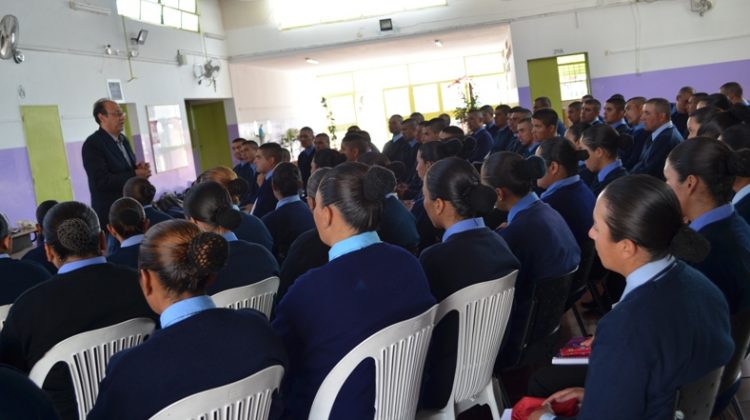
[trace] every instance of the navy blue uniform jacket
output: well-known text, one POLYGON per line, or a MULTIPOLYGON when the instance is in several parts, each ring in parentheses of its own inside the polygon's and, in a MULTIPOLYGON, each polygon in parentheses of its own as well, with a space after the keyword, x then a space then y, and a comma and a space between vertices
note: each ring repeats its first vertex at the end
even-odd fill
POLYGON ((22 261, 9 258, 0 258, 0 306, 11 304, 25 291, 48 279, 52 276, 48 271, 38 264, 30 261, 22 261))
POLYGON ((286 366, 286 352, 262 314, 253 310, 234 310, 219 308, 201 312, 156 332, 141 345, 114 355, 107 366, 107 374, 100 387, 100 392, 95 406, 88 416, 89 420, 104 419, 147 419, 168 405, 190 395, 241 380, 267 367, 274 365, 286 366))
POLYGON ((412 213, 410 213, 397 197, 390 196, 385 199, 382 221, 378 233, 381 239, 386 242, 399 246, 413 253, 417 252, 420 239, 416 224, 416 219, 412 213))
POLYGON ((279 272, 279 266, 271 253, 260 245, 251 243, 241 240, 229 241, 229 254, 226 266, 220 271, 215 281, 208 286, 206 292, 210 295, 229 289, 249 285, 260 281, 272 276, 278 276, 279 272))
MULTIPOLYGON (((277 307, 273 327, 281 337, 287 349, 291 349, 289 370, 284 386, 285 419, 306 419, 314 398, 323 380, 333 367, 353 348, 371 335, 390 325, 423 313, 435 304, 422 268, 416 258, 401 248, 385 243, 379 243, 338 257, 322 267, 308 271, 293 284, 277 307)), ((344 385, 333 408, 330 419, 373 419, 375 390, 374 365, 368 362, 358 366, 344 385)))
POLYGON ((315 227, 313 217, 309 207, 302 201, 296 201, 287 204, 265 215, 262 219, 273 239, 273 254, 280 264, 284 261, 292 244, 300 234, 315 227))
POLYGON ((735 204, 735 209, 738 214, 745 219, 746 222, 750 223, 750 194, 735 204))
POLYGON ((251 214, 259 218, 261 218, 270 212, 274 210, 278 201, 273 192, 271 179, 269 178, 263 182, 258 191, 256 201, 251 214))
POLYGON ((558 189, 551 194, 541 199, 548 204, 562 216, 573 234, 580 249, 583 243, 588 240, 588 233, 593 224, 593 211, 596 199, 590 188, 585 185, 582 180, 558 189))
POLYGON ((617 179, 628 175, 628 171, 623 167, 618 167, 607 174, 607 175, 602 182, 599 182, 598 175, 594 177, 594 180, 591 186, 594 196, 597 197, 604 189, 608 185, 612 182, 617 179))
POLYGON ((172 219, 172 217, 165 213, 157 209, 152 206, 144 208, 144 210, 146 217, 149 221, 149 226, 153 226, 158 223, 172 219))
POLYGON ((639 162, 634 166, 630 172, 634 174, 648 174, 663 180, 665 179, 663 173, 664 168, 667 157, 671 150, 684 139, 674 126, 665 130, 661 133, 652 141, 649 134, 646 138, 645 143, 639 162))
POLYGON ((238 238, 245 241, 261 245, 269 251, 273 251, 273 239, 265 224, 257 217, 243 212, 240 226, 232 231, 238 238))
POLYGON ((45 249, 43 244, 38 244, 36 247, 28 251, 20 260, 26 261, 35 262, 45 268, 49 273, 53 275, 57 273, 57 267, 55 266, 47 260, 45 249))
POLYGON ((328 262, 328 252, 331 248, 323 243, 318 234, 317 230, 314 228, 301 234, 292 244, 286 258, 281 266, 279 289, 276 298, 277 302, 281 300, 288 289, 299 277, 311 269, 322 266, 328 262))
POLYGON ((107 259, 110 263, 122 265, 138 270, 138 259, 139 255, 140 243, 135 245, 129 246, 124 248, 120 248, 114 253, 108 256, 107 259))

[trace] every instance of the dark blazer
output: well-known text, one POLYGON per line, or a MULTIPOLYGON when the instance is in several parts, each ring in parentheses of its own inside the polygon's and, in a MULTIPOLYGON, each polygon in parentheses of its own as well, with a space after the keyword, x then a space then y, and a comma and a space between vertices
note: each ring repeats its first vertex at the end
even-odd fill
POLYGON ((630 172, 634 174, 648 174, 663 180, 665 179, 663 173, 665 162, 670 151, 684 139, 675 127, 663 131, 656 139, 651 140, 650 135, 646 138, 646 142, 639 162, 634 166, 630 172))
POLYGON ((593 211, 596 199, 590 188, 581 181, 569 185, 558 189, 551 194, 542 199, 560 214, 572 232, 580 249, 584 242, 589 240, 588 233, 593 224, 593 211))
POLYGON ((493 144, 490 153, 508 150, 512 142, 514 136, 509 126, 506 126, 501 129, 496 130, 496 132, 493 136, 493 144))
POLYGON ((647 131, 641 127, 633 129, 631 134, 633 138, 633 143, 630 148, 618 150, 618 156, 622 161, 625 168, 630 172, 634 166, 639 163, 646 143, 651 141, 651 132, 647 131))
POLYGON ((419 197, 414 202, 411 211, 412 215, 415 217, 417 229, 420 238, 418 248, 419 252, 436 243, 440 242, 443 233, 442 230, 435 228, 428 216, 424 207, 424 197, 419 197))
POLYGON ((686 136, 688 132, 687 127, 687 121, 689 117, 689 113, 680 113, 675 110, 671 115, 671 120, 675 127, 681 135, 686 136))
POLYGON ((391 161, 400 161, 406 164, 408 160, 408 155, 410 154, 411 146, 409 145, 409 141, 402 137, 395 142, 392 140, 387 142, 384 147, 383 152, 391 161))
POLYGON ((229 254, 226 266, 219 273, 215 281, 209 285, 206 291, 207 294, 212 295, 221 291, 233 288, 249 285, 260 281, 272 276, 278 276, 279 272, 279 266, 271 253, 263 247, 257 244, 251 243, 241 240, 229 241, 229 254))
POLYGON ((399 246, 413 253, 417 252, 420 239, 416 224, 416 219, 412 213, 410 213, 397 197, 391 196, 385 199, 384 203, 383 216, 378 234, 383 241, 399 246))
POLYGON ((287 256, 281 266, 279 290, 275 299, 278 303, 297 278, 304 274, 311 269, 325 265, 328 261, 328 252, 331 248, 324 244, 321 240, 316 229, 314 228, 305 232, 298 236, 289 249, 287 256))
POLYGON ((35 262, 45 268, 49 273, 53 275, 57 273, 57 267, 55 266, 47 260, 45 249, 43 244, 39 244, 34 248, 28 251, 20 260, 26 261, 35 262))
POLYGON ((264 223, 257 217, 243 212, 240 226, 233 231, 238 238, 245 241, 261 245, 266 248, 269 252, 273 250, 273 240, 271 235, 264 223))
POLYGON ((275 336, 264 316, 255 310, 232 310, 220 308, 206 310, 156 332, 141 345, 114 355, 107 366, 107 374, 101 384, 99 396, 87 419, 147 419, 172 403, 196 393, 238 381, 272 365, 287 365, 286 353, 279 338, 275 336))
POLYGON ((50 420, 57 420, 59 418, 51 401, 47 395, 41 390, 22 372, 10 366, 4 365, 0 365, 0 418, 7 419, 50 420))
POLYGON ((704 226, 699 232, 711 243, 709 255, 701 262, 692 265, 701 272, 718 287, 724 295, 728 303, 730 315, 734 315, 750 308, 750 227, 742 217, 735 213, 728 218, 704 226))
POLYGON ((746 222, 750 224, 750 194, 735 204, 735 210, 746 222))
MULTIPOLYGON (((419 258, 427 276, 433 296, 440 302, 452 294, 471 285, 500 278, 521 267, 520 263, 511 252, 505 240, 488 228, 482 228, 461 232, 450 236, 446 241, 433 245, 422 252, 419 258)), ((452 389, 457 353, 458 315, 454 313, 446 316, 434 329, 423 380, 421 406, 430 409, 442 408, 446 405, 452 389)))
POLYGON ((144 210, 146 217, 149 221, 149 226, 153 226, 161 222, 174 219, 171 216, 163 212, 152 206, 144 208, 144 210))
POLYGON ((313 159, 315 154, 315 150, 314 146, 310 146, 312 150, 309 154, 304 149, 298 156, 297 165, 300 171, 302 177, 303 183, 303 189, 306 190, 307 182, 311 174, 311 167, 313 159))
POLYGON ((263 182, 258 191, 257 197, 251 214, 259 218, 261 218, 270 212, 274 210, 278 201, 273 192, 271 179, 269 178, 263 182))
MULTIPOLYGON (((54 345, 76 334, 113 325, 138 317, 147 317, 157 320, 157 316, 151 311, 144 298, 139 285, 137 272, 129 268, 105 263, 84 267, 65 274, 59 274, 29 290, 16 300, 0 333, 0 362, 9 364, 27 373, 54 345)), ((52 369, 43 386, 51 397, 62 419, 76 419, 77 415, 74 393, 67 367, 59 365, 52 369)))
POLYGON ((0 258, 0 306, 11 304, 25 291, 50 278, 52 275, 40 265, 30 261, 24 261, 7 258, 0 258))
MULTIPOLYGON (((386 243, 378 243, 338 257, 322 267, 311 270, 297 279, 277 306, 273 327, 282 339, 287 349, 291 349, 289 369, 283 388, 285 418, 306 419, 314 398, 325 376, 351 349, 371 335, 385 327, 420 314, 434 305, 435 301, 431 294, 423 270, 415 257, 402 249, 386 243)), ((373 418, 375 389, 373 365, 365 363, 354 371, 342 389, 331 413, 330 419, 360 419, 373 418)))
POLYGON ((628 175, 628 171, 623 167, 618 167, 607 174, 607 175, 602 182, 599 182, 598 177, 599 176, 595 176, 593 182, 591 186, 594 196, 597 197, 602 192, 604 188, 612 182, 617 179, 628 175))
POLYGON ((268 213, 262 219, 273 239, 273 254, 280 263, 284 261, 292 244, 300 234, 315 227, 312 213, 306 203, 302 201, 296 201, 285 205, 268 213))
POLYGON ((679 261, 663 277, 645 284, 633 290, 604 317, 599 322, 593 344, 585 385, 586 394, 578 419, 671 419, 674 415, 676 389, 694 381, 730 360, 734 347, 730 333, 729 311, 721 292, 698 271, 679 261))
POLYGON ((233 168, 237 176, 245 180, 248 184, 248 191, 241 196, 239 205, 244 206, 248 204, 252 204, 257 197, 257 193, 259 188, 256 177, 256 173, 253 169, 252 165, 248 163, 240 163, 233 168))
POLYGON ((135 245, 130 246, 123 248, 119 248, 116 252, 112 254, 107 257, 108 262, 115 264, 122 265, 137 270, 138 268, 138 259, 139 255, 140 243, 135 245))
POLYGON ((486 129, 483 127, 473 133, 472 136, 477 140, 476 146, 469 160, 471 162, 479 162, 483 161, 490 151, 492 147, 493 143, 493 138, 486 129))
POLYGON ((131 163, 127 162, 114 140, 107 132, 100 128, 86 139, 82 147, 82 159, 84 168, 87 174, 89 188, 91 196, 91 206, 97 214, 102 226, 108 224, 108 215, 110 207, 117 199, 122 197, 123 188, 126 181, 135 176, 135 167, 136 159, 131 146, 124 134, 120 134, 120 138, 130 158, 131 163))

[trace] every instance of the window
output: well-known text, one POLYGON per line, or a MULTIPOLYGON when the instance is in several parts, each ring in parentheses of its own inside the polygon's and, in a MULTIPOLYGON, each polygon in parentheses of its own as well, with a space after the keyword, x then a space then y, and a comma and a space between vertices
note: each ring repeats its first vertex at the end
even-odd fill
POLYGON ((151 144, 155 163, 156 174, 175 169, 188 166, 188 155, 190 144, 183 131, 183 124, 179 105, 161 105, 157 106, 147 106, 147 111, 151 144))
POLYGON ((559 79, 561 96, 562 101, 578 100, 583 96, 589 92, 588 85, 588 76, 586 58, 586 54, 577 54, 573 55, 557 57, 559 79))
POLYGON ((118 14, 137 20, 149 23, 162 25, 197 32, 199 29, 199 21, 197 13, 197 9, 196 0, 117 0, 117 6, 118 14))
POLYGON ((272 0, 273 14, 280 30, 341 21, 353 20, 368 17, 385 15, 398 12, 446 5, 446 0, 382 0, 378 1, 362 0, 320 0, 316 1, 304 0, 272 0))

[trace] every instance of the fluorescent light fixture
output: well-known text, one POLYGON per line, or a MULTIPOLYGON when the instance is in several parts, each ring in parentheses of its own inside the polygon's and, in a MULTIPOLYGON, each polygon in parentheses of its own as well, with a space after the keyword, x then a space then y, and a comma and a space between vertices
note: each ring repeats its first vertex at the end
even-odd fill
POLYGON ((443 47, 443 43, 438 39, 434 40, 434 42, 435 46, 441 48, 439 47, 443 47))
POLYGON ((312 58, 307 57, 306 59, 305 57, 305 61, 310 64, 319 64, 319 61, 316 60, 312 58))
POLYGON ((68 3, 70 8, 76 10, 85 11, 98 14, 105 15, 111 15, 113 11, 109 8, 95 5, 76 0, 72 0, 68 3))

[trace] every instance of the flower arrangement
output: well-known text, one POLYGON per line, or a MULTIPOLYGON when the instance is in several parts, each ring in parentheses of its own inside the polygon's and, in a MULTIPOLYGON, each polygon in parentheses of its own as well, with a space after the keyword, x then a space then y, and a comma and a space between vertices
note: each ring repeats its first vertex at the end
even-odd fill
POLYGON ((321 103, 325 113, 328 124, 327 128, 330 135, 331 147, 336 147, 336 140, 337 140, 335 119, 331 110, 330 109, 326 97, 321 97, 321 103))
POLYGON ((455 118, 461 122, 465 122, 469 112, 477 109, 478 100, 478 96, 475 92, 472 80, 467 75, 454 81, 449 87, 456 87, 460 88, 461 98, 465 106, 461 107, 457 107, 454 112, 455 118))

